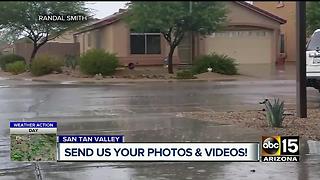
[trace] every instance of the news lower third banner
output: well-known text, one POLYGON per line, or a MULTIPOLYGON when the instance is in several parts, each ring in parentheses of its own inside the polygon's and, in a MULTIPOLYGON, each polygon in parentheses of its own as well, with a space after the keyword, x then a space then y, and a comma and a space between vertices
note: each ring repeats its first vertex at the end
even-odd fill
POLYGON ((263 162, 299 162, 299 155, 300 149, 299 136, 262 136, 261 142, 140 142, 125 142, 124 135, 57 135, 57 122, 28 122, 24 121, 18 122, 10 121, 10 152, 11 160, 16 161, 63 161, 67 162, 94 161, 114 162, 137 161, 182 161, 186 162, 191 161, 218 161, 241 162, 257 162, 261 160, 263 162))
POLYGON ((10 134, 56 134, 57 132, 57 122, 10 122, 10 134))
POLYGON ((247 161, 247 162, 251 161, 255 162, 259 161, 260 154, 259 147, 259 143, 189 143, 133 143, 131 142, 123 143, 123 136, 58 136, 58 145, 57 160, 60 161, 133 161, 247 161))

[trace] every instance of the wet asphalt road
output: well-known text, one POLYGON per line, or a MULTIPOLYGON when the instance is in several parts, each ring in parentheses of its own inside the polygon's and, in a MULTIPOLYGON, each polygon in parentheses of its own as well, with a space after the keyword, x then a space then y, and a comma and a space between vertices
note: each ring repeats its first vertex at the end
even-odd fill
MULTIPOLYGON (((295 81, 291 80, 280 81, 240 82, 235 81, 225 82, 183 82, 139 83, 123 83, 103 85, 60 85, 29 82, 19 82, 0 79, 0 179, 8 180, 15 179, 44 179, 53 180, 57 179, 66 180, 72 179, 83 180, 87 179, 136 180, 167 180, 193 179, 197 180, 226 179, 234 180, 245 179, 295 179, 299 180, 312 179, 320 179, 320 159, 318 154, 313 152, 320 146, 308 147, 308 142, 303 142, 304 150, 301 163, 149 163, 39 163, 40 171, 35 171, 35 165, 30 163, 17 163, 9 161, 9 130, 8 125, 10 120, 31 120, 58 121, 58 132, 62 134, 124 134, 126 141, 155 141, 159 142, 170 141, 182 142, 189 141, 258 141, 263 133, 255 130, 235 127, 231 125, 222 125, 189 119, 180 116, 180 112, 201 111, 226 111, 246 109, 258 109, 263 108, 257 103, 265 98, 279 97, 289 103, 295 103, 295 81)), ((312 88, 308 88, 308 101, 315 104, 320 103, 320 94, 312 88)))

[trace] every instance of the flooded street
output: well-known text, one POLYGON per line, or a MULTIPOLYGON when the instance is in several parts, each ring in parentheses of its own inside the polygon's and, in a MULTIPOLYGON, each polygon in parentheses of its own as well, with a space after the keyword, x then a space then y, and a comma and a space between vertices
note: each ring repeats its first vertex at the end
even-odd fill
MULTIPOLYGON (((104 85, 51 84, 27 82, 23 84, 8 80, 0 80, 0 162, 0 180, 32 180, 36 179, 55 180, 69 180, 73 179, 82 180, 110 179, 119 180, 208 180, 219 179, 240 180, 272 179, 315 180, 320 179, 320 146, 318 142, 310 141, 301 142, 301 163, 277 163, 245 162, 241 163, 223 162, 205 162, 201 163, 189 162, 177 163, 169 162, 153 163, 149 162, 103 163, 51 163, 41 162, 37 165, 30 163, 20 163, 10 162, 9 120, 44 121, 58 121, 58 134, 124 134, 126 142, 207 142, 230 141, 260 141, 261 136, 267 133, 256 130, 236 127, 232 125, 213 123, 184 118, 180 112, 208 111, 256 110, 262 108, 259 102, 266 98, 278 97, 288 104, 295 104, 295 80, 277 80, 248 82, 244 81, 216 82, 202 82, 120 83, 104 85)), ((320 103, 320 94, 312 88, 308 88, 308 101, 315 104, 320 103)))

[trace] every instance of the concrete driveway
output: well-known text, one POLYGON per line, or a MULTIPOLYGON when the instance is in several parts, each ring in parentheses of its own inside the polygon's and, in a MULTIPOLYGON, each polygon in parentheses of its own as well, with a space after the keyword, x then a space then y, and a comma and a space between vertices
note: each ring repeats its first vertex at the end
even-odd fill
MULTIPOLYGON (((29 120, 58 121, 58 132, 64 134, 124 134, 126 141, 152 141, 156 142, 171 141, 259 141, 261 136, 264 132, 248 129, 188 119, 180 116, 180 112, 203 111, 223 111, 247 109, 259 109, 258 101, 275 96, 285 99, 287 103, 295 103, 295 81, 291 80, 276 81, 234 82, 191 82, 145 83, 122 83, 96 86, 78 85, 61 85, 41 83, 25 82, 24 83, 7 80, 0 80, 0 180, 23 179, 69 180, 73 179, 82 180, 108 179, 115 180, 173 180, 192 179, 196 180, 227 179, 233 180, 246 179, 296 179, 300 180, 315 179, 320 179, 319 155, 310 149, 317 149, 320 145, 309 147, 307 142, 302 142, 303 147, 302 158, 303 162, 297 163, 179 163, 62 163, 23 163, 9 162, 9 130, 8 125, 10 120, 29 120)), ((320 94, 312 88, 308 88, 308 102, 320 103, 320 94)))

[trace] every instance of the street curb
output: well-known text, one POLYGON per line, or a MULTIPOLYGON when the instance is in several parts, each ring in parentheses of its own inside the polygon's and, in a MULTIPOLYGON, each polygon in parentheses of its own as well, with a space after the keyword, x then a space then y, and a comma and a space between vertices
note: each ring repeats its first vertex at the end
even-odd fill
POLYGON ((31 79, 23 78, 19 78, 1 77, 7 80, 27 81, 40 82, 49 83, 68 84, 79 84, 83 83, 84 84, 100 84, 119 83, 139 83, 158 82, 203 82, 218 81, 216 82, 223 81, 240 81, 234 78, 226 79, 142 79, 136 80, 132 79, 128 80, 126 79, 122 79, 116 80, 118 79, 113 79, 109 81, 102 81, 104 80, 98 81, 100 80, 94 81, 85 81, 69 80, 63 81, 59 80, 39 79, 29 78, 31 79))
POLYGON ((129 84, 140 83, 155 83, 159 82, 164 83, 187 82, 217 82, 218 84, 222 83, 223 84, 239 84, 243 85, 247 84, 250 85, 254 84, 257 85, 262 84, 260 85, 271 84, 294 84, 296 80, 292 79, 288 80, 289 79, 262 79, 245 76, 242 78, 231 77, 229 78, 223 78, 209 79, 211 78, 205 79, 201 78, 193 79, 146 79, 148 78, 140 79, 131 79, 119 78, 115 78, 100 80, 95 80, 91 79, 85 80, 76 80, 72 79, 68 80, 62 80, 44 79, 17 77, 13 77, 3 76, 5 77, 0 77, 0 79, 5 80, 10 80, 35 82, 52 84, 69 85, 103 85, 119 83, 125 83, 129 84), (108 81, 103 81, 106 80, 108 81))

